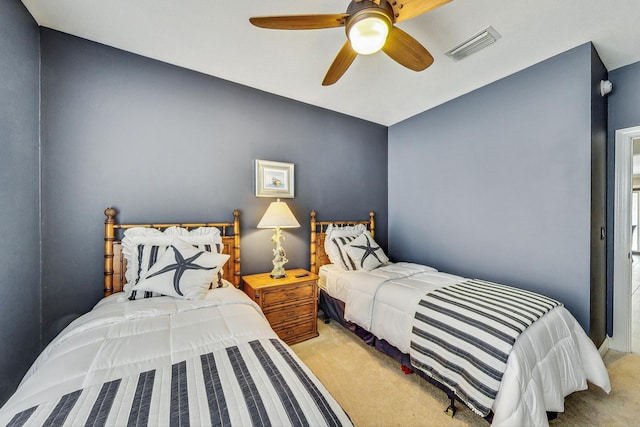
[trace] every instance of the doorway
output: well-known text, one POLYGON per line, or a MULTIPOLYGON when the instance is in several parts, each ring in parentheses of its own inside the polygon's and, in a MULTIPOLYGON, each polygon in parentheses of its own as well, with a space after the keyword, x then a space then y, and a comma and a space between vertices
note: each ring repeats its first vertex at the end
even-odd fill
MULTIPOLYGON (((638 174, 640 174, 640 142, 635 144, 633 140, 640 140, 640 126, 631 128, 617 130, 615 134, 615 181, 614 204, 614 255, 613 278, 613 334, 611 338, 610 347, 618 351, 631 352, 632 348, 640 353, 640 290, 634 289, 633 284, 633 259, 632 255, 633 237, 640 233, 640 219, 633 220, 634 212, 637 219, 640 215, 640 194, 637 198, 635 211, 633 207, 634 195, 633 191, 634 159, 634 145, 638 145, 638 174), (634 335, 638 335, 638 339, 633 339, 634 335), (634 312, 638 315, 633 316, 634 312)), ((640 256, 636 265, 640 274, 640 256)), ((640 237, 637 238, 640 245, 640 237)))

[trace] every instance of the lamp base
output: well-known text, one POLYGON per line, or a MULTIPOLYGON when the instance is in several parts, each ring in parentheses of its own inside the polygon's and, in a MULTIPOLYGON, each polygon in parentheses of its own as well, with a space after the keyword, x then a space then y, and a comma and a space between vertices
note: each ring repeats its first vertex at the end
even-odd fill
POLYGON ((283 263, 274 261, 274 267, 271 272, 270 275, 271 278, 276 279, 286 278, 287 276, 284 268, 283 267, 283 263))
POLYGON ((274 250, 273 249, 274 258, 272 262, 273 268, 271 272, 270 277, 274 279, 286 278, 287 276, 285 270, 283 266, 288 262, 285 251, 281 244, 283 237, 281 232, 280 227, 276 227, 272 239, 276 246, 274 250))

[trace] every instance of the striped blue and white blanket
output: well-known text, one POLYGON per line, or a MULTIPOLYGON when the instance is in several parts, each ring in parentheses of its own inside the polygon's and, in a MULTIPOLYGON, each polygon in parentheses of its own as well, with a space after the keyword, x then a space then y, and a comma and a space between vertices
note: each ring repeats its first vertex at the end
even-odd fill
POLYGON ((13 416, 7 425, 11 427, 38 425, 48 426, 63 425, 123 425, 132 426, 165 425, 185 426, 192 425, 214 425, 218 426, 249 425, 257 426, 284 425, 306 426, 313 425, 340 426, 348 420, 342 410, 331 405, 330 400, 316 385, 313 380, 288 351, 279 339, 253 341, 206 354, 159 369, 155 369, 71 392, 57 399, 33 406, 13 416))
POLYGON ((428 292, 420 301, 415 313, 410 348, 411 363, 415 367, 448 387, 475 412, 486 417, 490 412, 499 389, 511 350, 518 336, 528 327, 560 303, 553 299, 531 292, 481 280, 466 280, 454 285, 450 285, 428 292))
POLYGON ((271 328, 257 305, 241 291, 231 287, 211 290, 204 300, 181 300, 168 297, 151 298, 135 301, 115 295, 104 299, 90 312, 76 320, 45 349, 33 365, 14 394, 0 410, 0 426, 62 426, 210 425, 223 426, 352 425, 347 415, 315 376, 277 336, 271 328))

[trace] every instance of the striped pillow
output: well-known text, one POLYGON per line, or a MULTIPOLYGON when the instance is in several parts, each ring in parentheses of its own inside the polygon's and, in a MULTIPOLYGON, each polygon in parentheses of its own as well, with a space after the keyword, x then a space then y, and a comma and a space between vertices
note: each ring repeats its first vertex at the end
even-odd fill
POLYGON ((363 224, 358 224, 354 226, 336 226, 330 223, 325 232, 324 249, 332 264, 335 264, 346 268, 343 260, 345 255, 341 253, 339 246, 334 241, 334 239, 345 237, 356 237, 360 235, 366 230, 366 226, 363 224))
POLYGON ((127 271, 134 272, 134 280, 125 285, 125 292, 129 292, 129 299, 134 300, 162 296, 162 294, 149 291, 139 291, 134 289, 139 282, 147 273, 164 253, 169 246, 161 245, 136 245, 136 251, 138 255, 134 263, 127 263, 127 271))
POLYGON ((357 270, 357 265, 349 255, 347 251, 347 246, 357 238, 353 236, 343 236, 341 237, 336 237, 332 239, 332 243, 336 252, 338 253, 338 262, 334 263, 340 266, 344 269, 350 271, 357 270))

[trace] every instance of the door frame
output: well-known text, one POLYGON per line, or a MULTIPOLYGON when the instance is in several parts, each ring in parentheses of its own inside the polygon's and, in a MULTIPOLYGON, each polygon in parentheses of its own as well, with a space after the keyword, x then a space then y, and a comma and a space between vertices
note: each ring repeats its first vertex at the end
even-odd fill
MULTIPOLYGON (((634 243, 637 243, 636 250, 633 249, 634 241, 632 233, 630 242, 631 248, 631 252, 632 256, 640 254, 640 229, 637 229, 636 238, 637 241, 634 243)), ((637 213, 640 218, 640 189, 633 189, 633 183, 632 181, 632 192, 630 208, 633 213, 633 196, 636 192, 638 194, 638 198, 636 200, 638 207, 637 213)), ((631 221, 633 224, 633 217, 631 217, 631 221)), ((640 226, 640 221, 636 226, 640 226)), ((633 279, 633 272, 632 277, 633 279)))
POLYGON ((613 278, 613 335, 611 339, 610 348, 624 352, 631 352, 631 305, 631 200, 633 165, 633 139, 640 137, 640 126, 616 130, 615 135, 615 164, 614 219, 614 255, 613 278))

